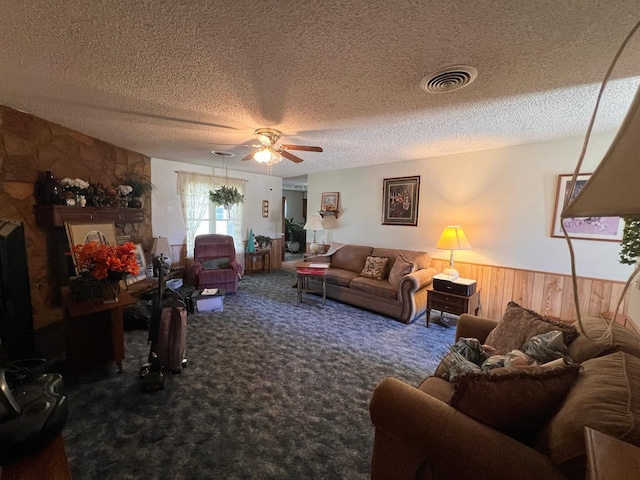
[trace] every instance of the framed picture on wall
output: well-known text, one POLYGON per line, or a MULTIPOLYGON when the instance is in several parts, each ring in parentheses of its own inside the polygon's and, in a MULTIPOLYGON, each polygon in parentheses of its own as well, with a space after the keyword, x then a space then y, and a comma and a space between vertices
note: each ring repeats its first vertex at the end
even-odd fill
POLYGON ((339 208, 339 192, 326 192, 322 193, 321 204, 321 211, 337 211, 339 208))
POLYGON ((599 240, 620 242, 623 236, 624 222, 621 217, 577 217, 561 219, 560 215, 564 207, 577 195, 587 182, 591 175, 591 173, 578 175, 576 181, 576 186, 570 199, 569 188, 573 174, 559 174, 555 203, 552 232, 552 237, 557 237, 564 238, 564 233, 562 229, 562 223, 571 239, 599 240))
POLYGON ((420 183, 420 176, 389 178, 383 180, 383 225, 396 225, 417 226, 418 222, 419 191, 420 183))

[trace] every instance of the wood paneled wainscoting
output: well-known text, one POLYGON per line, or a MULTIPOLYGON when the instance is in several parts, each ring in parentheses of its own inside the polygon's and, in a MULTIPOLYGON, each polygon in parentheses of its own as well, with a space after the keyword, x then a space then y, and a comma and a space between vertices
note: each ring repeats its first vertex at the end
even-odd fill
MULTIPOLYGON (((529 270, 456 262, 455 266, 461 277, 477 280, 477 288, 481 289, 481 301, 482 307, 481 316, 497 320, 501 318, 508 302, 512 300, 524 307, 546 316, 570 322, 577 318, 574 306, 572 275, 567 275, 529 270)), ((583 317, 602 315, 610 318, 615 310, 624 286, 624 282, 605 280, 578 276, 577 283, 580 312, 583 317)), ((625 297, 616 321, 632 329, 637 330, 627 316, 628 302, 625 297)), ((449 266, 448 260, 432 259, 430 264, 440 272, 449 266)))

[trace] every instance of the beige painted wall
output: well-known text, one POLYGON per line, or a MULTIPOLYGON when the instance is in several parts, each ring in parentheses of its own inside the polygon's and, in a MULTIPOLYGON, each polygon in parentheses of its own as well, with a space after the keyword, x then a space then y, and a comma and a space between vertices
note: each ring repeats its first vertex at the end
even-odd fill
MULTIPOLYGON (((436 249, 435 245, 445 225, 462 225, 473 249, 455 253, 455 258, 467 262, 566 274, 570 273, 569 249, 564 239, 549 236, 552 226, 558 174, 573 173, 584 139, 577 138, 560 141, 528 145, 331 172, 309 174, 308 202, 319 201, 322 191, 340 191, 340 219, 327 218, 325 236, 327 241, 427 250, 433 257, 447 259, 450 252, 436 249), (381 225, 383 178, 421 175, 418 227, 381 225)), ((618 263, 619 244, 615 242, 574 240, 578 275, 611 280, 626 280, 632 271, 632 267, 618 263)), ((599 135, 592 138, 582 172, 593 172, 614 135, 599 135)), ((640 313, 637 308, 631 315, 638 321, 640 313)))

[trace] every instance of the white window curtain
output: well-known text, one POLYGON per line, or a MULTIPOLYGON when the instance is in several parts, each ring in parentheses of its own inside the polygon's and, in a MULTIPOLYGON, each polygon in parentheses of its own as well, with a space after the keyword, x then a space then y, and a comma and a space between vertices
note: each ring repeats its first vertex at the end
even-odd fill
MULTIPOLYGON (((186 257, 193 257, 195 236, 202 219, 208 214, 210 201, 209 192, 222 185, 235 186, 241 194, 244 194, 244 181, 240 179, 232 179, 179 171, 177 179, 177 189, 180 196, 183 215, 186 228, 186 257)), ((230 212, 230 222, 232 222, 234 243, 237 252, 243 252, 242 235, 243 203, 233 207, 230 212)))

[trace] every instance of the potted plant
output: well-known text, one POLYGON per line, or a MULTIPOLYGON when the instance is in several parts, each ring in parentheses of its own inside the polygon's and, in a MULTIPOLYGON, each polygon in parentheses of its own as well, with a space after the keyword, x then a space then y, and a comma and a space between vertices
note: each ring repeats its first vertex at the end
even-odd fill
POLYGON ((638 261, 638 257, 640 257, 640 218, 635 217, 624 217, 625 225, 623 232, 623 239, 621 242, 621 249, 619 257, 620 263, 625 264, 634 265, 638 261))
POLYGON ((153 188, 153 185, 148 176, 138 173, 132 172, 124 175, 119 180, 121 185, 127 185, 131 187, 131 192, 127 195, 132 198, 129 202, 128 206, 132 208, 143 208, 145 196, 151 192, 153 188))
POLYGON ((222 206, 227 210, 230 210, 234 205, 243 203, 244 199, 244 195, 239 192, 236 187, 229 187, 224 185, 219 187, 214 191, 209 192, 210 201, 215 205, 222 206))
POLYGON ((287 248, 291 253, 295 253, 299 251, 302 243, 304 243, 305 232, 303 226, 295 222, 293 217, 289 219, 285 218, 286 241, 287 248))
POLYGON ((261 250, 269 250, 271 246, 272 242, 272 241, 271 237, 262 235, 255 235, 255 240, 261 250))

